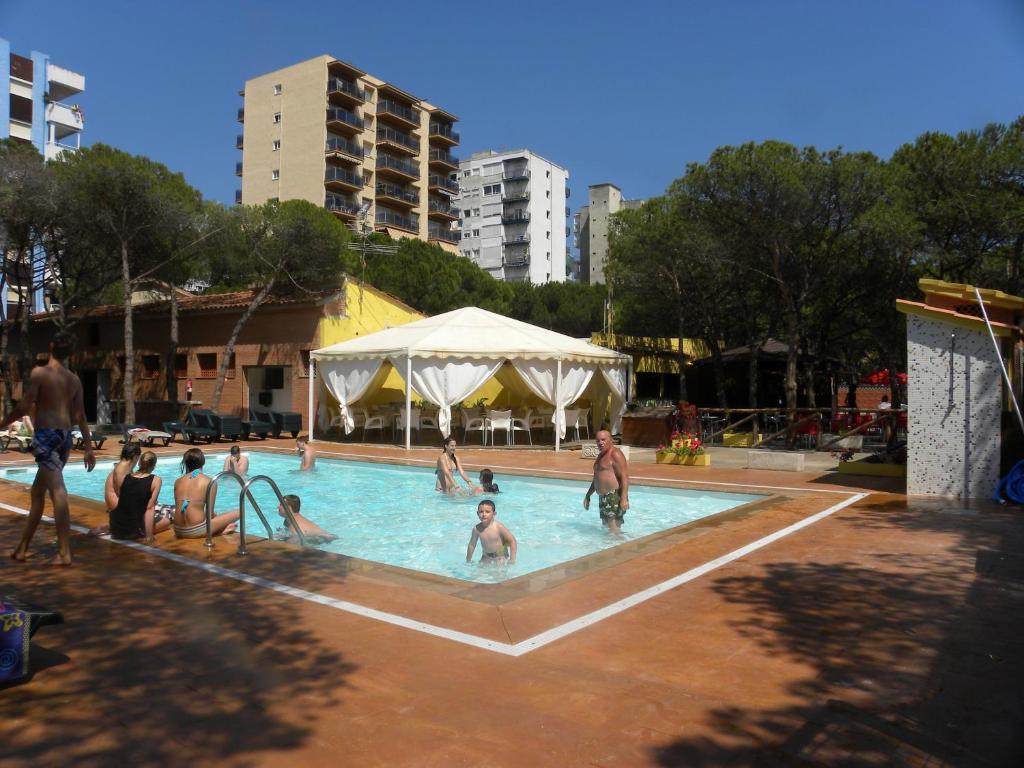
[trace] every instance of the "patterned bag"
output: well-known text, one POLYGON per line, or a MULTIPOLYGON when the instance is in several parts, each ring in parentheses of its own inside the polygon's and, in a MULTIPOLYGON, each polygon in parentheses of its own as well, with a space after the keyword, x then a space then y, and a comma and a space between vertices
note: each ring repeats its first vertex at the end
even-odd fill
POLYGON ((13 606, 0 602, 0 683, 15 681, 24 677, 29 673, 30 622, 28 615, 13 606))

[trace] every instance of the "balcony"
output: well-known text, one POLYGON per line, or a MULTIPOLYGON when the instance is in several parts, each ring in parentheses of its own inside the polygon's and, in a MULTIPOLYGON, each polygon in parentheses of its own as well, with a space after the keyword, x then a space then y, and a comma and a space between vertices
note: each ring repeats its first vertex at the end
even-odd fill
POLYGON ((242 190, 236 188, 235 193, 235 204, 242 204, 242 190))
POLYGON ((238 134, 236 137, 236 149, 243 149, 243 134, 238 134))
POLYGON ((343 168, 332 167, 328 167, 325 172, 325 185, 333 189, 337 189, 352 190, 356 191, 362 189, 364 185, 364 180, 362 176, 343 168))
POLYGON ((447 198, 440 198, 430 197, 428 201, 428 215, 434 217, 453 219, 459 219, 459 209, 455 206, 450 204, 447 198))
POLYGON ((377 109, 377 113, 378 117, 386 117, 396 119, 411 128, 415 129, 420 127, 420 111, 390 99, 382 98, 378 100, 377 109))
POLYGON ((357 106, 366 102, 366 93, 360 89, 353 83, 344 79, 335 77, 328 80, 327 91, 328 97, 331 101, 346 104, 350 106, 357 106))
POLYGON ((376 225, 390 226, 405 230, 414 233, 418 233, 419 229, 419 222, 417 216, 407 216, 388 210, 377 209, 375 219, 376 225))
POLYGON ((237 113, 237 121, 244 124, 244 108, 238 108, 237 113))
POLYGON ((502 197, 503 202, 509 202, 526 201, 530 199, 530 194, 528 189, 524 189, 522 190, 506 190, 502 197))
POLYGON ((356 143, 341 137, 332 137, 326 140, 325 154, 332 159, 337 159, 350 160, 356 162, 362 162, 364 155, 363 149, 356 143))
POLYGON ((53 124, 55 129, 55 138, 59 140, 71 134, 80 132, 84 127, 84 117, 77 105, 71 107, 58 103, 49 103, 46 107, 46 122, 53 124))
POLYGON ((522 167, 506 167, 503 174, 503 178, 510 181, 515 180, 530 179, 530 170, 524 166, 522 167))
POLYGON ((509 211, 502 214, 501 220, 503 224, 511 224, 528 223, 530 220, 530 214, 525 211, 518 210, 516 211, 509 211))
POLYGON ((45 143, 44 154, 45 160, 55 160, 59 158, 65 153, 73 153, 78 151, 79 147, 72 145, 68 145, 49 141, 45 143))
POLYGON ((429 185, 429 189, 434 190, 439 190, 449 192, 453 194, 457 194, 459 190, 458 182, 435 174, 431 174, 428 179, 429 185))
POLYGON ((502 263, 503 267, 519 268, 528 267, 530 263, 530 254, 528 248, 519 252, 503 256, 502 263))
POLYGON ((57 101, 62 101, 85 90, 85 76, 48 62, 46 68, 46 73, 48 81, 48 90, 50 99, 57 101))
POLYGON ((568 199, 571 195, 571 191, 569 187, 565 187, 565 198, 568 199))
POLYGON ((379 126, 377 130, 377 140, 379 145, 385 145, 391 148, 417 155, 420 149, 420 143, 418 139, 389 127, 379 126))
POLYGON ((429 138, 432 140, 437 140, 437 143, 441 143, 453 146, 460 143, 460 134, 454 131, 451 125, 437 122, 431 122, 429 126, 429 138))
POLYGON ((343 196, 329 193, 326 197, 325 204, 326 209, 346 219, 357 217, 359 210, 359 206, 352 200, 343 196))
POLYGON ((510 237, 503 239, 502 245, 506 248, 529 244, 530 240, 529 235, 520 235, 518 236, 510 237))
POLYGON ((454 243, 458 242, 460 233, 444 227, 438 226, 428 226, 428 240, 439 240, 445 242, 454 243))
POLYGON ((376 195, 378 199, 382 199, 390 202, 412 207, 419 205, 419 195, 414 191, 407 187, 383 182, 377 182, 376 187, 376 195))
POLYGON ((237 161, 235 168, 235 175, 241 177, 243 174, 243 164, 241 161, 237 161))
POLYGON ((455 156, 450 154, 447 150, 439 149, 431 149, 429 153, 429 164, 432 166, 440 166, 456 172, 459 168, 459 159, 455 156))
POLYGON ((348 110, 336 107, 327 109, 326 116, 328 129, 339 130, 350 134, 364 130, 364 121, 356 114, 348 110))
POLYGON ((376 167, 378 171, 409 180, 418 180, 420 175, 418 166, 407 161, 390 155, 379 153, 377 157, 376 167))

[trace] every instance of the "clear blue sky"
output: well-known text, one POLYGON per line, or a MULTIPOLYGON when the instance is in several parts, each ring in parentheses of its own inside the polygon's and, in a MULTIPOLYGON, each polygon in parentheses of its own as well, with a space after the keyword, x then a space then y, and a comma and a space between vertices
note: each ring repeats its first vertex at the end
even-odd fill
POLYGON ((572 212, 585 202, 588 184, 615 182, 629 199, 657 195, 693 161, 703 161, 716 146, 769 139, 874 152, 884 157, 925 130, 954 132, 1012 120, 1024 111, 1024 0, 776 0, 760 2, 675 0, 574 3, 566 0, 454 3, 395 0, 380 3, 334 3, 299 0, 114 1, 0 0, 0 33, 18 54, 41 50, 55 63, 86 75, 87 90, 79 99, 87 119, 83 143, 103 142, 153 158, 180 172, 207 197, 231 204, 239 180, 235 176, 238 93, 246 79, 324 53, 343 59, 460 116, 461 156, 484 149, 528 148, 569 169, 572 212))

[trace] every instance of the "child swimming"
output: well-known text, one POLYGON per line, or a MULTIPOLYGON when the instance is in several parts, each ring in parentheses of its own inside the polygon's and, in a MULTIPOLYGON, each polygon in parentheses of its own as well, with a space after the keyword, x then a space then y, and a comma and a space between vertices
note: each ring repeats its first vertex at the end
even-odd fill
POLYGON ((473 527, 470 540, 467 549, 466 562, 471 563, 478 539, 482 548, 481 565, 515 564, 517 552, 517 542, 515 537, 507 527, 496 521, 496 507, 494 501, 487 499, 479 501, 477 512, 480 522, 473 527))

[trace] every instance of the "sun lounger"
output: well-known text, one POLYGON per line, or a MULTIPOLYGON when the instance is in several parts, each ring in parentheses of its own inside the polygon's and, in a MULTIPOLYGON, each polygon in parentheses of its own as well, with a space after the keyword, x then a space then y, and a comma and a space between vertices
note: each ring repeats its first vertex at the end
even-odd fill
POLYGON ((266 439, 269 434, 273 433, 275 426, 270 420, 262 420, 255 416, 250 407, 249 414, 249 420, 242 420, 243 437, 248 439, 251 434, 257 435, 262 439, 266 439))
MULTIPOLYGON (((84 437, 80 431, 75 430, 72 432, 73 442, 73 448, 78 449, 85 449, 85 441, 84 437)), ((101 449, 106 439, 106 435, 100 435, 90 434, 90 440, 92 447, 96 450, 101 449)))
POLYGON ((202 414, 194 411, 190 412, 188 421, 183 427, 181 431, 184 436, 191 444, 195 444, 198 440, 202 439, 209 443, 213 443, 217 438, 218 434, 210 422, 209 418, 202 414))
POLYGON ((123 442, 127 444, 128 442, 136 441, 143 445, 152 446, 158 440, 162 440, 163 446, 168 446, 173 436, 166 432, 148 429, 148 428, 135 425, 126 425, 123 442))
POLYGON ((243 428, 241 419, 235 416, 215 413, 209 410, 203 409, 197 409, 192 412, 198 417, 206 420, 208 425, 216 432, 215 441, 225 437, 232 439, 234 441, 239 439, 243 433, 243 428))
POLYGON ((274 438, 279 438, 282 432, 291 432, 292 436, 297 438, 302 428, 302 418, 300 413, 283 411, 274 411, 261 407, 251 407, 250 412, 258 419, 271 423, 274 427, 272 433, 274 438))
POLYGON ((0 438, 0 449, 7 450, 13 442, 16 448, 22 452, 28 452, 32 444, 32 437, 23 435, 11 435, 3 434, 0 438))

